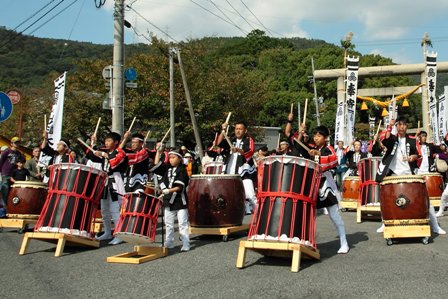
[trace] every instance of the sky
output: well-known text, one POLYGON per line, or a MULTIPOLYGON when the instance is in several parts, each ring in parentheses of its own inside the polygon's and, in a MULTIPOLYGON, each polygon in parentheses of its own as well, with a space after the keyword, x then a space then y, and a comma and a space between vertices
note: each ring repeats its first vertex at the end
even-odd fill
MULTIPOLYGON (((125 43, 147 42, 151 34, 163 39, 178 41, 207 36, 225 37, 232 36, 244 36, 254 28, 263 30, 271 37, 300 37, 312 39, 320 39, 339 46, 349 31, 353 33, 352 42, 358 51, 364 54, 378 54, 392 58, 395 63, 422 63, 423 59, 421 41, 424 34, 428 33, 433 46, 427 49, 438 53, 438 61, 448 61, 448 0, 440 0, 425 1, 419 0, 307 0, 135 0, 124 0, 130 7, 125 12, 125 19, 132 24, 132 28, 125 28, 125 43)), ((105 44, 113 44, 113 0, 0 0, 0 25, 10 29, 40 37, 54 38, 105 44), (102 8, 96 8, 95 3, 106 1, 102 8), (44 16, 45 13, 59 3, 57 7, 44 16), (48 4, 42 11, 38 11, 48 4)))

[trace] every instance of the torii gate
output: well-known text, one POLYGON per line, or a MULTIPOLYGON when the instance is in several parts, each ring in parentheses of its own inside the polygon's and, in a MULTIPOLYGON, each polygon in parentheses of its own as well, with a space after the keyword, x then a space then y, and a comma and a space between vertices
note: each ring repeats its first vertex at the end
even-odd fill
MULTIPOLYGON (((420 75, 420 79, 421 83, 426 84, 426 77, 425 73, 426 67, 426 63, 421 63, 417 64, 389 65, 386 66, 360 67, 358 71, 358 77, 396 76, 403 75, 420 75)), ((345 68, 336 69, 316 70, 314 72, 314 78, 326 80, 337 78, 337 96, 338 102, 345 99, 345 89, 344 80, 346 72, 345 68)), ((403 87, 392 87, 368 89, 359 89, 357 94, 365 96, 384 96, 404 93, 417 86, 405 86, 403 87)), ((423 127, 428 132, 428 136, 431 136, 431 129, 429 123, 429 102, 427 89, 423 87, 422 98, 422 119, 423 127)), ((448 62, 437 62, 437 72, 448 72, 448 62)))

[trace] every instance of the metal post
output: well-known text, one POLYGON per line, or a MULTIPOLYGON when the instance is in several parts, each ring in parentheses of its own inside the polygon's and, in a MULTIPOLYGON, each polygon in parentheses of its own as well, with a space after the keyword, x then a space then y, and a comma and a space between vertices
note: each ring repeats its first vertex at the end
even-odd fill
POLYGON ((111 105, 112 111, 112 131, 123 134, 124 128, 124 102, 123 104, 124 92, 123 67, 124 61, 124 0, 115 0, 114 13, 114 33, 113 56, 112 87, 112 101, 111 105))
POLYGON ((199 153, 198 153, 201 160, 202 160, 203 156, 203 149, 197 124, 193 108, 189 91, 183 66, 181 59, 180 51, 181 50, 177 49, 177 53, 179 65, 183 82, 186 98, 192 123, 195 139, 199 153))
POLYGON ((175 122, 174 101, 174 74, 173 61, 174 49, 170 47, 169 52, 169 76, 170 84, 169 88, 170 104, 170 125, 171 129, 170 134, 170 139, 171 147, 174 148, 175 146, 175 122))
POLYGON ((317 125, 320 126, 320 125, 319 106, 317 96, 317 90, 316 83, 314 75, 314 70, 315 72, 314 65, 314 61, 312 56, 311 58, 312 70, 313 76, 312 81, 313 79, 314 95, 314 99, 316 111, 316 117, 317 125))

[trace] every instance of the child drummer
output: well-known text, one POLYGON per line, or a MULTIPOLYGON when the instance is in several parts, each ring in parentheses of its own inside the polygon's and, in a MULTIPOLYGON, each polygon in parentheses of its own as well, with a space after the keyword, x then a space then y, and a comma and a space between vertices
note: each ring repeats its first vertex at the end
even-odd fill
POLYGON ((297 138, 294 138, 294 146, 299 153, 305 158, 314 160, 320 164, 322 172, 317 201, 317 209, 324 208, 328 208, 329 216, 336 228, 340 239, 340 247, 337 253, 346 254, 349 250, 349 246, 347 242, 344 223, 339 213, 337 196, 339 196, 336 184, 333 178, 331 171, 336 168, 338 162, 336 153, 331 146, 327 146, 327 139, 330 134, 329 129, 324 126, 319 126, 315 128, 313 138, 315 147, 311 148, 305 148, 304 144, 300 141, 302 137, 301 135, 306 125, 302 124, 297 138))
MULTIPOLYGON (((183 163, 183 157, 179 151, 175 150, 171 150, 168 154, 169 163, 168 168, 163 176, 160 186, 162 193, 161 198, 164 204, 165 221, 166 229, 166 248, 174 248, 174 225, 175 217, 177 216, 179 227, 179 231, 183 244, 180 252, 185 252, 190 250, 188 215, 188 202, 186 190, 189 182, 186 166, 183 163)), ((162 154, 162 148, 158 147, 154 163, 158 165, 162 154)))

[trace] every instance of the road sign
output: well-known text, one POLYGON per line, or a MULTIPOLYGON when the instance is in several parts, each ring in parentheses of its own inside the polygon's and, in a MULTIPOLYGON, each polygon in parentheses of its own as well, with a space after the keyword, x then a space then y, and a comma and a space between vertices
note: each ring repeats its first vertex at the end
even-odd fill
POLYGON ((131 67, 129 68, 127 68, 124 73, 126 80, 132 81, 136 79, 137 77, 137 73, 135 69, 131 67))
POLYGON ((131 88, 137 88, 137 83, 135 82, 127 82, 125 83, 126 87, 131 88))
POLYGON ((113 66, 111 65, 107 65, 109 66, 104 67, 102 73, 103 78, 106 80, 108 80, 112 78, 113 66))
POLYGON ((6 121, 11 115, 13 110, 13 105, 11 100, 8 96, 8 95, 3 92, 0 92, 0 122, 6 121))
POLYGON ((18 91, 14 90, 11 90, 7 92, 7 94, 11 101, 14 105, 19 103, 21 99, 21 95, 18 91))

